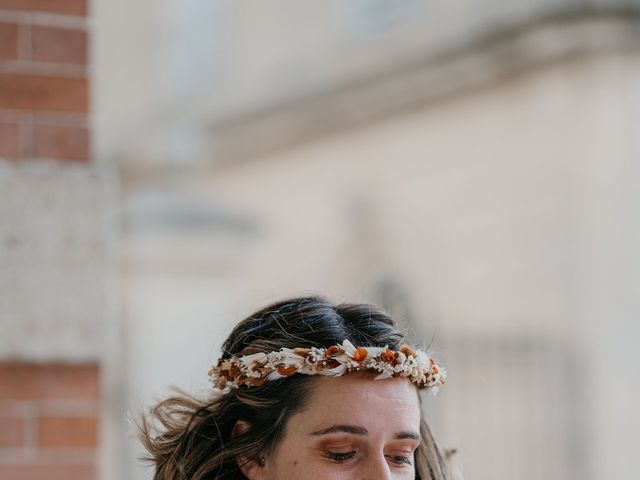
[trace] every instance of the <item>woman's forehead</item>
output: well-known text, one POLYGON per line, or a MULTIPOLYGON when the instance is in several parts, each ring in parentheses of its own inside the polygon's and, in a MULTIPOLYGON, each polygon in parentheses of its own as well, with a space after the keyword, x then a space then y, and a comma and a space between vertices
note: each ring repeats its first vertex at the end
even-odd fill
POLYGON ((420 404, 416 388, 406 379, 401 378, 395 379, 375 380, 371 377, 352 376, 319 378, 307 400, 302 422, 313 428, 331 423, 355 425, 377 429, 395 428, 399 429, 412 427, 416 428, 420 421, 420 404))
POLYGON ((317 377, 312 387, 313 395, 337 396, 335 395, 344 396, 356 394, 362 395, 373 394, 391 399, 396 398, 405 398, 418 399, 418 391, 414 385, 406 378, 401 377, 397 378, 380 379, 376 380, 374 376, 369 372, 352 372, 347 375, 334 377, 317 377))

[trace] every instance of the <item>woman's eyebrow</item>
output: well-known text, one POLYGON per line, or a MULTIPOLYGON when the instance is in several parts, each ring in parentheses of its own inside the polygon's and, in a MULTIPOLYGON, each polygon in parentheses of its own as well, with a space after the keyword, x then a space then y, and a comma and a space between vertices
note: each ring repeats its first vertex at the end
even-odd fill
POLYGON ((396 434, 395 437, 397 439, 413 439, 419 441, 421 441, 421 436, 417 433, 409 431, 404 431, 396 434))
POLYGON ((343 424, 337 424, 339 425, 334 425, 328 428, 324 429, 311 433, 311 435, 321 435, 333 433, 348 433, 356 435, 367 435, 369 431, 365 428, 360 426, 343 424))
MULTIPOLYGON (((334 433, 347 433, 355 435, 368 435, 369 431, 365 428, 360 426, 344 424, 337 424, 325 429, 319 430, 311 433, 310 435, 322 435, 334 433)), ((396 439, 412 439, 420 441, 421 437, 419 434, 411 431, 403 431, 398 433, 393 437, 396 439)))

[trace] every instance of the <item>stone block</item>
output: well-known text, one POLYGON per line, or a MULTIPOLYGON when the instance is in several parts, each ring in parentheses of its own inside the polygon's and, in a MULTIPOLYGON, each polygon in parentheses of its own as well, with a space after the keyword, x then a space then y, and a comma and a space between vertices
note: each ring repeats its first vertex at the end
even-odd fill
POLYGON ((94 166, 46 162, 13 164, 0 162, 0 360, 43 361, 92 361, 100 359, 102 335, 111 310, 111 290, 114 260, 112 254, 115 226, 113 209, 115 176, 94 166))

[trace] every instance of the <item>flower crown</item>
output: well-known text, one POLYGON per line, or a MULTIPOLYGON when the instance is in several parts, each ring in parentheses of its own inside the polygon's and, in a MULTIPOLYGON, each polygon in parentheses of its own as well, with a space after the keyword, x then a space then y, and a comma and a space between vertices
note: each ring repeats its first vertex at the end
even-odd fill
POLYGON ((397 377, 407 377, 420 388, 431 389, 434 395, 445 381, 446 373, 444 368, 437 365, 434 359, 421 350, 415 350, 407 344, 401 345, 398 350, 392 350, 387 347, 356 347, 346 338, 342 343, 325 348, 282 348, 278 351, 263 352, 220 360, 208 373, 210 380, 218 390, 225 394, 242 385, 259 386, 269 381, 291 376, 297 373, 309 375, 341 376, 349 372, 369 370, 377 372, 376 380, 397 377))

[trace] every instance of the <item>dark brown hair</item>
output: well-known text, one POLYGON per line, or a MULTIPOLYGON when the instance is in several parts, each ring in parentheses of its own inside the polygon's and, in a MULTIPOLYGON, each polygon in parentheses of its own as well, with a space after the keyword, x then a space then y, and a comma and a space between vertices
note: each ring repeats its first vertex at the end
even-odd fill
MULTIPOLYGON (((303 409, 308 393, 317 379, 312 376, 295 375, 283 379, 267 382, 260 387, 240 388, 226 395, 199 400, 183 392, 162 401, 152 408, 148 416, 141 416, 139 424, 141 441, 150 454, 144 458, 155 466, 154 480, 198 480, 245 479, 237 463, 237 458, 248 458, 256 461, 272 452, 282 435, 288 418, 294 413, 303 409), (248 430, 232 437, 231 432, 237 421, 247 422, 250 426, 248 430)), ((277 350, 283 347, 315 347, 324 348, 347 339, 355 345, 398 348, 404 341, 403 335, 396 329, 390 316, 375 306, 364 304, 345 304, 335 305, 322 297, 313 296, 290 299, 269 305, 243 320, 236 326, 223 345, 223 358, 277 350)), ((424 419, 421 424, 422 441, 415 453, 416 480, 448 480, 444 456, 438 447, 424 419)))

